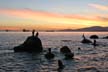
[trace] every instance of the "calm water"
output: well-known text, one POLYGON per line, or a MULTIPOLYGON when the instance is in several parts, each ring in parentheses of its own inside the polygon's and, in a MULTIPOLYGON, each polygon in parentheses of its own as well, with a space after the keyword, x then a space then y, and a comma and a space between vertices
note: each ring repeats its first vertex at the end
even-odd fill
POLYGON ((89 66, 97 68, 100 72, 108 72, 108 40, 102 39, 98 39, 97 41, 100 45, 95 48, 94 49, 92 45, 88 45, 80 43, 80 42, 82 39, 82 34, 84 33, 87 38, 89 38, 90 35, 95 34, 99 35, 100 38, 108 35, 108 32, 40 32, 39 35, 39 36, 42 41, 42 43, 44 48, 44 52, 40 54, 22 53, 14 53, 13 48, 13 47, 18 45, 24 42, 24 41, 27 37, 31 35, 31 33, 29 32, 0 32, 0 72, 58 72, 57 69, 58 68, 57 61, 58 59, 62 60, 65 66, 65 68, 61 71, 64 72, 97 72, 96 70, 90 69, 92 70, 82 71, 78 71, 79 69, 88 67, 89 66), (59 53, 60 48, 65 45, 68 45, 71 50, 71 51, 75 53, 75 59, 73 60, 65 60, 63 55, 59 53), (56 56, 53 60, 49 61, 44 58, 44 54, 46 53, 47 48, 52 48, 52 51, 56 56), (81 47, 81 49, 79 52, 78 47, 81 47))

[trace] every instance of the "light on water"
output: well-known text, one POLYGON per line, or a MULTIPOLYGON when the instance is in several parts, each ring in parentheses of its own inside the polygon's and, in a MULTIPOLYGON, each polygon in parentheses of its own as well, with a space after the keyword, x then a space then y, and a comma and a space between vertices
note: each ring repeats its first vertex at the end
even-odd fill
POLYGON ((102 45, 96 46, 94 49, 92 45, 82 44, 81 42, 83 33, 84 33, 87 38, 89 39, 89 36, 95 34, 99 36, 100 38, 108 35, 108 32, 43 32, 39 32, 39 37, 41 40, 44 48, 44 52, 40 53, 41 54, 29 53, 16 53, 13 51, 13 47, 16 46, 17 46, 23 43, 27 37, 31 35, 31 33, 29 32, 0 32, 0 72, 53 72, 51 71, 57 72, 58 65, 57 64, 57 60, 60 59, 64 63, 65 67, 62 71, 65 72, 86 72, 84 71, 97 72, 98 70, 101 72, 107 72, 108 70, 108 40, 106 39, 98 39, 97 42, 102 45), (59 52, 61 47, 67 45, 75 55, 75 59, 73 60, 65 60, 63 55, 59 52), (46 59, 45 59, 44 55, 46 52, 47 48, 52 48, 52 52, 54 53, 56 57, 52 60, 50 61, 46 59), (80 49, 82 50, 78 50, 78 47, 82 48, 80 49))

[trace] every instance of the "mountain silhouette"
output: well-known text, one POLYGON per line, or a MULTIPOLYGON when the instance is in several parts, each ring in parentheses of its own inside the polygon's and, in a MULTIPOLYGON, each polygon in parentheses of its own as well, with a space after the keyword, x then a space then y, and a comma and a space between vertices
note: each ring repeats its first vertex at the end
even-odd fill
POLYGON ((91 26, 93 27, 89 27, 77 29, 69 29, 59 30, 62 31, 108 31, 108 27, 95 26, 91 26))

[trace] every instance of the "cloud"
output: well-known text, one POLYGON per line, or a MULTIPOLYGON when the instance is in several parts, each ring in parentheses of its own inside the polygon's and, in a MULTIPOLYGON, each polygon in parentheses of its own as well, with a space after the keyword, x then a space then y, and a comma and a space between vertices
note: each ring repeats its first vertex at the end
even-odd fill
POLYGON ((87 26, 103 25, 106 25, 108 22, 108 15, 98 14, 87 15, 73 14, 59 14, 43 11, 34 10, 28 9, 0 9, 0 15, 5 15, 5 17, 11 18, 11 17, 13 18, 7 21, 4 21, 8 19, 7 18, 2 22, 4 23, 0 22, 0 23, 4 25, 2 26, 6 25, 6 27, 2 27, 2 28, 0 26, 0 29, 3 29, 3 28, 8 29, 10 28, 11 29, 26 28, 24 27, 31 29, 37 28, 37 25, 39 29, 37 30, 42 29, 42 30, 45 29, 57 29, 72 28, 77 28, 87 26), (7 26, 7 24, 13 26, 11 27, 7 26), (14 20, 13 20, 15 16, 16 19, 14 20), (21 20, 17 20, 18 17, 18 19, 20 18, 21 20), (21 24, 23 25, 20 25, 21 24))
POLYGON ((104 21, 108 21, 108 17, 105 17, 97 16, 97 18, 104 21))
POLYGON ((100 10, 108 10, 108 6, 101 5, 97 4, 88 4, 89 6, 100 10))
MULTIPOLYGON (((59 14, 53 13, 42 11, 33 10, 29 9, 0 9, 0 14, 3 14, 9 16, 13 16, 26 19, 42 20, 47 21, 54 22, 54 20, 60 22, 59 20, 63 21, 61 20, 67 20, 67 22, 69 18, 69 21, 73 19, 80 20, 84 20, 99 21, 108 21, 107 17, 102 17, 98 15, 99 16, 93 15, 86 15, 72 14, 59 14)), ((90 4, 93 6, 94 6, 96 5, 90 4)))
POLYGON ((27 9, 0 9, 0 14, 2 14, 14 16, 24 17, 25 19, 25 17, 38 16, 45 16, 56 17, 57 16, 58 18, 58 15, 51 13, 43 11, 38 11, 29 9, 25 8, 27 9))

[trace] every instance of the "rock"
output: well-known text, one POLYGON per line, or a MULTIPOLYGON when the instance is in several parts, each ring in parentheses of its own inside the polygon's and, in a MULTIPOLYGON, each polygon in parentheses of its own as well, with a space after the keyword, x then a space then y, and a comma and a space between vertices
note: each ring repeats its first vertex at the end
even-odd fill
POLYGON ((74 53, 72 53, 70 49, 69 50, 68 46, 63 46, 60 50, 60 52, 64 54, 65 55, 65 59, 73 59, 74 57, 74 53))
POLYGON ((104 37, 101 38, 103 39, 108 39, 108 36, 104 37))
POLYGON ((64 67, 64 66, 61 60, 58 60, 58 70, 61 69, 65 68, 64 67))
POLYGON ((99 39, 99 36, 97 35, 92 35, 91 34, 90 39, 99 39))
POLYGON ((74 53, 66 53, 65 55, 65 59, 74 59, 74 53))
POLYGON ((71 53, 71 50, 67 47, 69 46, 63 46, 60 50, 61 53, 71 53))
POLYGON ((22 44, 18 46, 14 47, 14 51, 17 52, 42 52, 43 49, 41 40, 36 36, 33 35, 33 36, 28 37, 23 44, 22 44))
POLYGON ((83 40, 80 42, 83 43, 88 44, 93 42, 91 41, 85 37, 84 33, 82 37, 83 37, 83 40))
POLYGON ((63 70, 65 66, 60 59, 59 61, 58 59, 58 70, 57 68, 58 72, 62 72, 62 70, 63 70))
POLYGON ((45 58, 48 59, 53 59, 55 55, 51 52, 51 48, 49 48, 48 51, 49 52, 45 54, 45 58))
POLYGON ((80 42, 83 43, 88 44, 93 42, 87 39, 84 39, 80 42))

